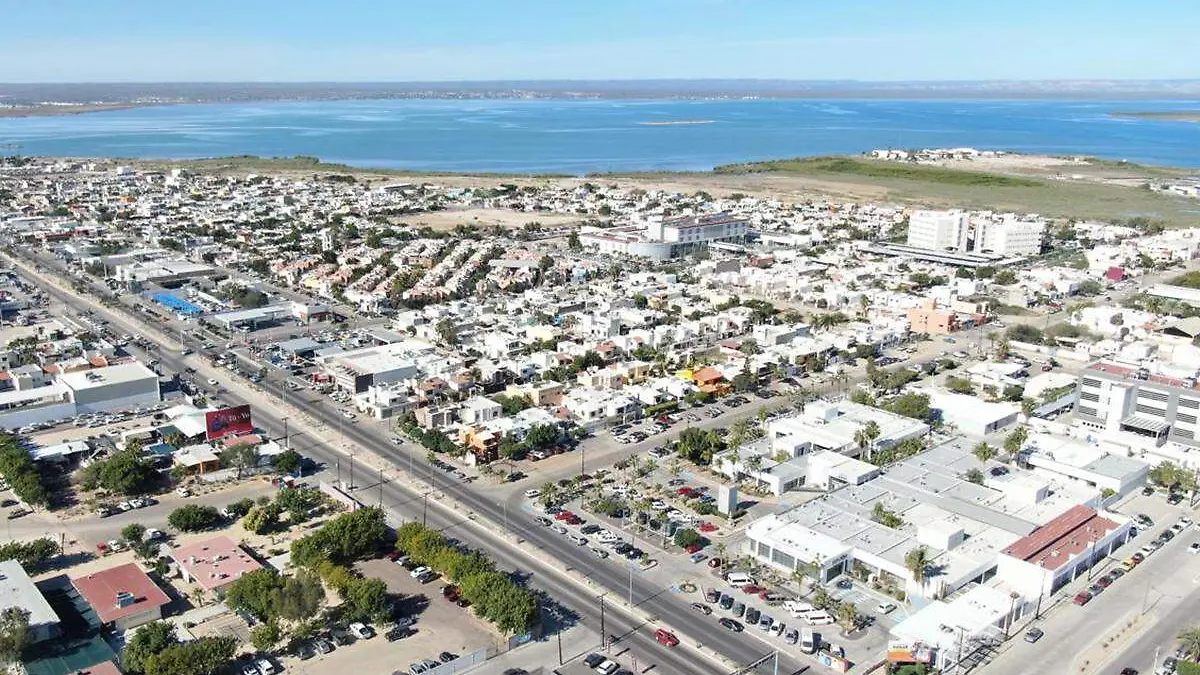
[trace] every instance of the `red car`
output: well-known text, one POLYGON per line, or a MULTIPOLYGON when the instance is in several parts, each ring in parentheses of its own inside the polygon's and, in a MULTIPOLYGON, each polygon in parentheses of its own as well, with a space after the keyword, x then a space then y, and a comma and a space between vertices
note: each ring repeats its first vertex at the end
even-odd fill
POLYGON ((658 628, 655 633, 655 639, 661 644, 668 647, 673 647, 679 645, 679 639, 671 632, 663 628, 658 628))
POLYGON ((1082 591, 1076 595, 1073 600, 1074 604, 1082 606, 1087 604, 1091 600, 1093 596, 1090 592, 1086 591, 1082 591))
POLYGON ((768 590, 764 587, 759 586, 754 584, 748 584, 740 589, 745 593, 758 595, 756 594, 762 593, 768 590))
POLYGON ((1107 588, 1113 583, 1114 579, 1106 576, 1101 578, 1097 581, 1097 585, 1103 588, 1107 588))
POLYGON ((694 493, 693 488, 685 486, 686 487, 681 487, 676 490, 676 494, 680 496, 689 496, 694 493))
POLYGON ((399 559, 403 555, 403 551, 395 550, 388 554, 388 559, 393 562, 399 559))
POLYGON ((687 546, 685 550, 690 554, 693 554, 699 551, 703 548, 703 545, 697 543, 687 546))
POLYGON ((566 521, 570 525, 581 525, 584 521, 576 515, 572 514, 566 521))
POLYGON ((719 558, 710 558, 707 563, 710 568, 715 568, 720 566, 723 564, 723 560, 719 558))
POLYGON ((701 532, 712 532, 718 530, 717 526, 710 523, 703 523, 699 525, 698 530, 701 532))
POLYGON ((570 519, 576 517, 573 513, 569 511, 563 510, 555 514, 555 519, 561 521, 565 521, 570 519))

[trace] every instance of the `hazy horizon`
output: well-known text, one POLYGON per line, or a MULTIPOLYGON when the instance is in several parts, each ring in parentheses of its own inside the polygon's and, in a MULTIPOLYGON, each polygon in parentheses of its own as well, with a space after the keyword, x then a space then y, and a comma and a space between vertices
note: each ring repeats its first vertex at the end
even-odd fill
POLYGON ((8 3, 5 14, 7 31, 0 48, 0 81, 13 83, 158 82, 396 82, 695 79, 898 82, 1092 80, 1167 80, 1196 77, 1200 51, 1193 27, 1200 24, 1200 5, 1157 0, 1132 4, 1118 0, 1013 0, 1007 3, 952 3, 945 0, 913 0, 903 3, 855 0, 832 3, 801 3, 790 0, 615 0, 566 6, 550 0, 528 0, 512 4, 465 0, 436 4, 341 0, 334 9, 316 0, 266 0, 250 3, 221 0, 185 4, 122 0, 93 3, 69 0, 57 3, 8 3))

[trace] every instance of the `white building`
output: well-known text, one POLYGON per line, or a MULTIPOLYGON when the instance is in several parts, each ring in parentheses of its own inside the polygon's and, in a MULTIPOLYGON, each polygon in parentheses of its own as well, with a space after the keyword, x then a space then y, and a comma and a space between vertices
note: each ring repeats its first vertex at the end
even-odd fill
POLYGON ((580 241, 583 246, 598 250, 603 253, 627 255, 655 259, 668 259, 686 254, 694 249, 707 247, 711 242, 741 242, 748 232, 748 223, 745 219, 724 213, 695 216, 688 216, 670 219, 652 218, 646 223, 609 228, 584 227, 580 232, 580 241))
POLYGON ((961 210, 941 211, 919 210, 910 214, 907 237, 907 245, 937 251, 967 251, 969 223, 969 215, 961 210))
POLYGON ((907 242, 908 246, 934 251, 950 251, 962 253, 983 253, 1009 257, 1023 257, 1039 254, 1046 224, 1042 218, 1006 214, 998 215, 987 212, 974 214, 955 209, 947 211, 917 210, 910 215, 907 242))

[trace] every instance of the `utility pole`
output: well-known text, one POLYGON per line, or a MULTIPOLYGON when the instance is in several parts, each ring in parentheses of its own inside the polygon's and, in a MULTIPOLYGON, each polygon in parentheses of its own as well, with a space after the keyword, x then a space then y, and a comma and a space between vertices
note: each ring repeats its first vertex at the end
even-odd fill
POLYGON ((288 416, 284 415, 281 419, 283 424, 285 447, 290 450, 290 438, 288 434, 288 416))
POLYGON ((564 665, 564 661, 562 649, 562 642, 561 638, 562 634, 562 626, 559 626, 559 630, 557 632, 558 654, 559 661, 560 665, 564 665))
POLYGON ((423 505, 422 524, 423 526, 427 524, 427 520, 428 500, 429 492, 425 492, 423 495, 423 505))
POLYGON ((606 651, 609 647, 609 643, 608 636, 605 629, 605 608, 604 597, 600 595, 599 600, 601 615, 601 621, 600 625, 602 644, 606 651))
POLYGON ((382 466, 379 470, 379 506, 382 510, 383 504, 383 498, 384 478, 382 466))
POLYGON ((628 602, 631 608, 633 606, 633 566, 631 563, 628 567, 628 602))

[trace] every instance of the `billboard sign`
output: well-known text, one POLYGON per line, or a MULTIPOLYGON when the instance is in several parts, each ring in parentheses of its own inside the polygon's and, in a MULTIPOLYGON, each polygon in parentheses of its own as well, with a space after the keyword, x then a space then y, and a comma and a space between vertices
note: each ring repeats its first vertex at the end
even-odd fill
POLYGON ((251 417, 251 410, 249 404, 233 407, 207 412, 205 417, 206 427, 206 439, 211 441, 229 436, 243 435, 254 432, 251 417))

